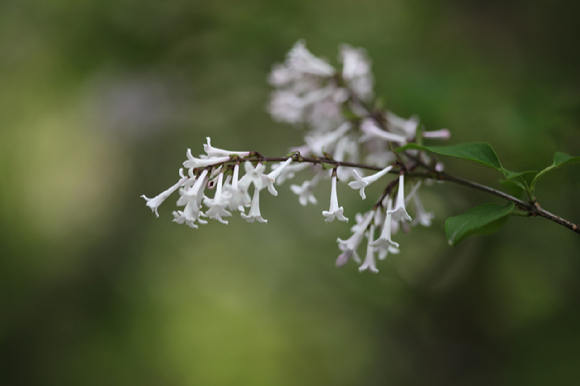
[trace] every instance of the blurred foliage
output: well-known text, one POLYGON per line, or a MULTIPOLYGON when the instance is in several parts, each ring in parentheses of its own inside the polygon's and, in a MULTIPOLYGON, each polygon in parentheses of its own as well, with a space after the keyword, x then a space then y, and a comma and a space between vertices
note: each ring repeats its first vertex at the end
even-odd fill
MULTIPOLYGON (((336 238, 348 236, 347 226, 322 222, 327 186, 318 189, 319 207, 302 208, 286 185, 277 199, 264 198, 262 212, 269 225, 247 224, 237 217, 226 227, 214 223, 195 231, 171 223, 170 202, 161 208, 161 219, 155 219, 138 195, 154 195, 173 183, 188 146, 198 153, 207 135, 216 146, 256 150, 275 157, 300 144, 299 132, 271 121, 264 109, 270 91, 265 81, 269 69, 301 37, 313 52, 334 61, 339 42, 365 47, 373 60, 377 91, 393 111, 405 117, 417 112, 428 129, 450 128, 453 143, 483 141, 492 143, 506 169, 539 170, 549 165, 555 150, 580 156, 580 2, 375 0, 215 1, 8 0, 0 3, 0 318, 0 385, 350 385, 354 384, 431 385, 470 384, 574 385, 580 381, 580 239, 573 233, 544 219, 515 218, 495 236, 470 238, 453 250, 446 245, 443 220, 477 205, 499 200, 458 186, 438 185, 422 193, 426 207, 436 212, 435 226, 398 236, 403 252, 380 265, 378 275, 359 274, 353 266, 335 269, 336 238)), ((579 223, 580 172, 574 165, 549 174, 538 183, 537 194, 543 207, 579 223)), ((501 189, 494 172, 451 158, 445 166, 451 172, 501 189)), ((341 202, 350 216, 366 207, 356 192, 341 190, 341 202)))

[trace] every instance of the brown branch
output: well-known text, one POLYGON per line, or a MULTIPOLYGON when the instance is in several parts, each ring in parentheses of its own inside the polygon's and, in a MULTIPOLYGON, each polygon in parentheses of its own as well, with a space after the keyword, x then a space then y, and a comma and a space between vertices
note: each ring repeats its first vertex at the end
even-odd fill
MULTIPOLYGON (((417 165, 426 169, 430 172, 405 172, 409 177, 424 178, 430 178, 442 181, 448 181, 493 195, 514 203, 520 209, 528 212, 528 216, 538 217, 543 217, 569 229, 580 235, 580 227, 577 225, 559 216, 553 214, 541 208, 537 202, 531 203, 523 201, 517 198, 488 186, 482 185, 475 182, 456 177, 443 172, 439 172, 429 165, 423 162, 417 157, 405 153, 405 155, 417 163, 417 165)), ((338 167, 350 167, 378 171, 383 168, 375 166, 358 163, 338 161, 328 158, 323 158, 303 157, 297 153, 289 157, 265 157, 261 156, 240 158, 235 157, 226 163, 242 161, 259 162, 284 162, 289 158, 293 158, 294 162, 305 162, 315 164, 329 164, 338 167)), ((389 173, 398 174, 401 169, 393 169, 389 173)), ((389 184, 386 190, 390 191, 395 185, 389 184)))
MULTIPOLYGON (((406 153, 404 154, 436 175, 436 178, 440 180, 449 181, 459 184, 497 196, 514 203, 518 207, 523 210, 527 211, 529 216, 539 216, 550 220, 571 230, 576 233, 580 234, 580 227, 573 223, 549 212, 541 208, 537 202, 532 203, 528 203, 520 200, 515 197, 494 189, 490 187, 456 177, 440 172, 422 162, 419 157, 414 157, 406 153)), ((380 117, 365 104, 357 98, 351 89, 351 99, 360 106, 365 109, 369 117, 373 119, 382 129, 388 131, 388 129, 380 117)))

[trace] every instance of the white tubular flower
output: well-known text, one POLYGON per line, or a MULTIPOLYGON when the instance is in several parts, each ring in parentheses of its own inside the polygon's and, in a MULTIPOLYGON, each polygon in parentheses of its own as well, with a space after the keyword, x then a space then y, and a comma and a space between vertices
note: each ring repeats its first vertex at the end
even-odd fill
POLYGON ((439 139, 445 140, 450 138, 451 134, 449 130, 447 129, 439 129, 441 130, 430 131, 426 131, 422 133, 422 134, 424 138, 439 139))
POLYGON ((420 180, 413 188, 405 200, 407 204, 412 199, 413 199, 415 211, 415 218, 410 225, 416 226, 414 225, 420 224, 426 227, 431 226, 431 221, 434 217, 434 214, 430 212, 426 212, 420 200, 417 192, 420 185, 422 184, 420 180))
POLYGON ((386 257, 388 252, 392 252, 398 248, 399 248, 399 244, 391 240, 391 235, 392 217, 391 212, 392 201, 389 197, 387 200, 387 207, 385 219, 382 228, 381 234, 379 238, 372 243, 373 246, 378 248, 379 254, 379 259, 384 260, 386 257))
POLYGON ((407 119, 402 118, 391 112, 387 112, 387 116, 386 114, 388 128, 397 134, 404 136, 408 139, 412 139, 415 138, 417 129, 420 121, 417 115, 415 115, 407 119))
POLYGON ((357 224, 352 227, 353 234, 349 239, 345 240, 338 238, 337 241, 339 245, 339 249, 344 252, 337 258, 335 263, 338 268, 346 264, 351 257, 357 262, 361 262, 356 252, 364 236, 366 229, 374 217, 373 211, 372 210, 363 215, 356 215, 357 224))
POLYGON ((367 236, 368 239, 366 255, 365 259, 362 264, 359 268, 359 272, 366 271, 364 270, 369 270, 374 273, 378 273, 379 272, 376 267, 375 256, 374 258, 375 253, 373 243, 374 231, 375 229, 373 224, 371 224, 367 236))
POLYGON ((181 211, 173 211, 172 213, 174 217, 173 223, 174 222, 181 225, 185 223, 187 225, 193 229, 198 229, 198 226, 192 222, 187 222, 185 218, 184 213, 181 211))
POLYGON ((239 181, 238 183, 241 188, 248 191, 249 185, 253 183, 256 189, 261 190, 267 186, 270 181, 267 176, 262 173, 265 169, 265 165, 259 163, 254 167, 250 161, 246 161, 244 165, 246 173, 239 181))
POLYGON ((395 207, 392 211, 386 211, 391 214, 394 221, 406 220, 411 221, 412 219, 409 215, 406 210, 405 204, 404 187, 404 173, 399 174, 399 180, 398 193, 396 202, 395 207))
POLYGON ((377 126, 372 119, 367 118, 362 121, 360 128, 364 134, 359 138, 359 142, 364 142, 376 138, 391 142, 396 142, 402 144, 406 143, 407 138, 401 135, 395 134, 384 130, 377 126))
POLYGON ((303 99, 293 92, 285 90, 275 90, 271 95, 271 99, 267 109, 268 111, 276 121, 285 123, 296 124, 304 121, 305 109, 306 104, 303 99))
POLYGON ((276 169, 272 171, 266 176, 268 180, 267 185, 268 190, 272 195, 277 196, 278 193, 274 187, 274 184, 276 180, 288 165, 292 162, 292 158, 288 158, 288 159, 279 165, 276 169))
POLYGON ((208 198, 204 198, 203 203, 209 208, 205 215, 211 219, 215 219, 224 224, 228 224, 228 221, 223 220, 222 217, 229 217, 233 214, 226 210, 229 204, 229 200, 231 197, 231 193, 226 192, 222 192, 223 177, 223 173, 219 173, 218 180, 215 195, 213 199, 208 198))
POLYGON ((249 151, 241 151, 243 152, 235 151, 230 151, 217 148, 213 147, 210 142, 211 141, 210 137, 206 137, 207 141, 207 144, 204 144, 204 150, 208 156, 209 157, 222 157, 229 156, 235 154, 239 155, 240 157, 244 157, 249 156, 251 152, 249 151))
POLYGON ((323 151, 329 151, 343 135, 351 129, 351 123, 345 122, 335 130, 327 133, 315 135, 309 135, 305 136, 305 141, 311 153, 319 156, 323 156, 323 151))
POLYGON ((352 173, 356 181, 351 181, 348 185, 353 189, 359 189, 359 193, 362 199, 366 199, 365 188, 372 183, 376 181, 394 168, 392 166, 388 166, 382 170, 370 176, 362 178, 359 176, 356 170, 353 170, 352 173))
POLYGON ((415 214, 415 220, 413 220, 412 225, 420 224, 426 227, 431 226, 431 220, 434 218, 434 214, 431 212, 426 212, 417 194, 414 196, 415 214))
POLYGON ((233 176, 231 185, 226 183, 225 189, 230 195, 228 206, 229 210, 238 210, 242 213, 244 210, 244 206, 251 204, 251 199, 246 189, 242 189, 239 185, 238 177, 239 175, 239 164, 235 164, 233 172, 233 176))
POLYGON ((315 175, 312 180, 308 181, 304 181, 302 185, 300 186, 294 184, 290 186, 292 192, 299 196, 299 201, 302 206, 306 206, 308 202, 313 204, 317 204, 317 201, 313 194, 314 190, 321 178, 324 171, 320 170, 315 175))
POLYGON ((168 189, 153 198, 148 198, 144 195, 140 196, 146 200, 146 206, 150 207, 153 213, 155 213, 156 217, 159 217, 158 211, 158 207, 172 194, 180 187, 184 185, 189 179, 189 177, 183 176, 178 182, 168 189))
POLYGON ((418 181, 413 187, 405 199, 405 204, 409 204, 410 200, 416 195, 418 190, 421 185, 421 181, 418 181))
MULTIPOLYGON (((308 163, 304 162, 302 163, 290 164, 284 168, 282 172, 279 175, 276 180, 276 185, 281 185, 285 180, 294 178, 295 173, 305 169, 311 165, 308 163)), ((272 169, 273 171, 278 169, 282 164, 282 163, 278 164, 273 164, 272 169)))
POLYGON ((338 202, 336 184, 337 177, 334 175, 332 176, 331 191, 330 206, 329 211, 323 211, 322 214, 326 217, 325 222, 333 222, 335 218, 341 221, 348 222, 348 218, 344 217, 343 213, 344 209, 338 206, 338 202))
POLYGON ((188 160, 183 162, 183 166, 190 169, 200 168, 209 166, 225 162, 230 160, 230 156, 219 157, 201 158, 197 158, 192 156, 191 149, 187 149, 187 156, 188 160))
POLYGON ((288 68, 299 73, 308 74, 323 77, 330 77, 334 75, 335 69, 326 62, 310 53, 306 47, 304 40, 299 40, 287 54, 286 63, 288 68))
MULTIPOLYGON (((349 134, 348 136, 343 136, 338 142, 334 151, 333 156, 334 160, 339 161, 343 161, 358 162, 358 150, 359 146, 357 142, 352 138, 349 134)), ((337 169, 337 176, 339 180, 343 181, 347 181, 351 178, 350 168, 346 167, 341 168, 337 169)))
POLYGON ((191 228, 193 224, 197 219, 202 224, 206 222, 198 218, 200 215, 205 216, 200 210, 201 208, 201 202, 203 198, 203 194, 207 181, 206 177, 208 172, 206 168, 197 179, 194 185, 189 188, 183 188, 179 191, 181 196, 177 202, 177 206, 185 206, 185 207, 182 213, 184 220, 191 228))
POLYGON ((333 85, 329 85, 323 89, 324 91, 324 97, 311 102, 308 106, 306 116, 306 121, 314 128, 318 131, 326 132, 332 130, 341 124, 345 122, 344 116, 342 113, 342 104, 349 98, 349 92, 342 88, 339 88, 333 85))
POLYGON ((241 216, 248 222, 253 222, 256 220, 263 223, 267 223, 267 220, 262 218, 260 211, 259 202, 259 194, 260 190, 255 187, 251 205, 251 207, 248 215, 241 213, 241 216))
POLYGON ((344 79, 359 98, 366 100, 373 96, 373 92, 372 92, 374 81, 371 71, 371 62, 368 58, 364 49, 360 48, 354 48, 347 44, 342 44, 339 48, 339 62, 343 63, 343 68, 342 75, 344 79))
POLYGON ((296 78, 296 74, 294 72, 284 65, 279 63, 275 63, 272 67, 272 70, 268 76, 268 83, 275 87, 279 87, 284 86, 292 82, 296 78))
POLYGON ((341 267, 345 265, 351 257, 356 261, 360 263, 360 259, 354 250, 350 249, 345 249, 338 257, 335 262, 336 267, 341 267))

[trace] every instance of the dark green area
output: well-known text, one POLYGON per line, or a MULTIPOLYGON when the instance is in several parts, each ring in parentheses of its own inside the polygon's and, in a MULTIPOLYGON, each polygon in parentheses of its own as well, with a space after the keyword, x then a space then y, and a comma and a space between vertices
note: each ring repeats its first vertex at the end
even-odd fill
POLYGON ((510 213, 515 205, 511 202, 505 206, 494 204, 486 204, 475 207, 458 216, 448 218, 445 223, 445 230, 448 242, 450 246, 455 246, 468 237, 477 234, 483 234, 490 235, 496 232, 504 226, 510 213))

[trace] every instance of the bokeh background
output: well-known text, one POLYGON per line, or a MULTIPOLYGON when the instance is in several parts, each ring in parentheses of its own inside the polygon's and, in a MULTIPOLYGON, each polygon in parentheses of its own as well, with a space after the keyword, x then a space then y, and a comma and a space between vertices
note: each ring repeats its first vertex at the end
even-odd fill
MULTIPOLYGON (((428 129, 451 128, 452 142, 489 141, 506 167, 513 170, 541 169, 550 163, 555 150, 580 155, 580 3, 576 1, 277 0, 271 1, 4 0, 0 8, 0 385, 576 385, 580 383, 580 237, 545 219, 513 218, 498 235, 472 238, 452 249, 445 244, 444 219, 496 198, 451 185, 437 185, 421 193, 426 207, 437 214, 433 227, 398 236, 403 252, 380 264, 380 274, 359 274, 353 264, 336 270, 336 238, 349 236, 348 225, 324 223, 320 211, 326 209, 328 186, 318 187, 319 206, 303 208, 285 184, 278 197, 264 196, 261 209, 269 224, 248 224, 237 216, 227 227, 214 222, 195 231, 172 223, 173 197, 162 206, 157 220, 139 196, 154 196, 174 183, 187 147, 200 154, 206 135, 219 147, 256 150, 275 157, 302 143, 300 131, 272 121, 265 110, 269 91, 265 76, 299 38, 305 38, 311 51, 336 63, 337 47, 341 41, 366 48, 373 61, 377 92, 393 112, 406 117, 417 112, 428 129)), ((537 187, 542 207, 580 223, 580 168, 576 165, 547 175, 537 187)), ((446 170, 499 188, 499 175, 472 164, 447 159, 446 170)), ((366 208, 356 192, 343 187, 338 194, 349 218, 366 208)))

